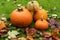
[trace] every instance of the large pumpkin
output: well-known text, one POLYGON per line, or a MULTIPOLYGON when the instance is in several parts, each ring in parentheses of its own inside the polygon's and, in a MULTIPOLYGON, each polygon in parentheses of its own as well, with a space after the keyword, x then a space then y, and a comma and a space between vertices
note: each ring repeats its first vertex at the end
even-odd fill
POLYGON ((10 16, 10 19, 13 24, 19 27, 24 27, 30 25, 33 19, 32 15, 26 8, 22 6, 23 7, 13 10, 13 11, 10 16))
POLYGON ((34 20, 36 20, 40 19, 41 15, 43 15, 43 19, 47 19, 48 17, 47 11, 43 9, 40 9, 36 11, 34 15, 34 20))

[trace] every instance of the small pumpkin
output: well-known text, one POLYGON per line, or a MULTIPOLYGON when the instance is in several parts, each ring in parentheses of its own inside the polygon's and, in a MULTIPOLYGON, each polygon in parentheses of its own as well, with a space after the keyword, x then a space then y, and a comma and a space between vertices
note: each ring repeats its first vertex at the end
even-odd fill
POLYGON ((33 1, 28 2, 27 6, 28 10, 33 11, 37 11, 35 10, 39 9, 39 3, 38 2, 33 0, 33 1))
POLYGON ((43 19, 46 19, 44 20, 48 19, 48 15, 46 10, 44 9, 40 9, 36 11, 34 15, 34 20, 36 20, 40 19, 41 15, 43 15, 43 19))
POLYGON ((35 24, 35 28, 38 29, 43 30, 48 28, 49 27, 49 23, 44 19, 41 19, 37 20, 35 24))
POLYGON ((20 7, 20 8, 13 10, 13 11, 10 16, 10 19, 13 24, 19 27, 24 27, 30 25, 33 19, 33 17, 31 13, 23 6, 20 7))

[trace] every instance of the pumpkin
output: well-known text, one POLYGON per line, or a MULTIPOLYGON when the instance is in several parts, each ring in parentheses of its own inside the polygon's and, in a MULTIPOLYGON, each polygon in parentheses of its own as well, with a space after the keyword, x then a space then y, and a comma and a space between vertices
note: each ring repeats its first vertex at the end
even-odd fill
POLYGON ((48 28, 49 27, 49 23, 44 19, 38 19, 35 24, 35 28, 38 29, 39 29, 43 30, 48 28))
POLYGON ((20 7, 20 8, 13 10, 13 11, 10 16, 10 19, 13 24, 19 27, 24 27, 30 25, 33 19, 33 17, 31 13, 23 6, 20 7))
POLYGON ((0 30, 6 27, 5 23, 3 23, 5 22, 0 20, 0 30))
POLYGON ((39 3, 36 1, 32 1, 28 2, 27 6, 28 10, 33 11, 37 11, 35 10, 39 9, 39 3))
POLYGON ((43 15, 43 19, 46 19, 44 20, 48 19, 48 15, 46 10, 42 9, 40 9, 36 11, 34 15, 34 20, 36 20, 40 19, 41 15, 43 15))

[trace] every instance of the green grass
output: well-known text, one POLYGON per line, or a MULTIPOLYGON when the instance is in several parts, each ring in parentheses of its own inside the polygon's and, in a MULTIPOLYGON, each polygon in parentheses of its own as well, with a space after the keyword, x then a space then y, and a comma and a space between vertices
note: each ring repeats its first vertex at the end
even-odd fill
MULTIPOLYGON (((0 1, 0 17, 3 13, 4 15, 5 13, 8 18, 10 14, 16 7, 17 9, 17 5, 18 4, 22 4, 23 6, 27 6, 27 2, 31 0, 16 0, 16 2, 18 3, 16 4, 13 4, 14 0, 12 0, 8 2, 4 0, 1 1, 1 0, 0 1), (1 5, 2 2, 4 4, 1 5)), ((49 8, 56 7, 57 8, 56 11, 54 11, 50 13, 47 14, 57 13, 58 16, 60 16, 60 0, 36 0, 39 2, 40 6, 41 6, 45 9, 48 10, 49 8)))
MULTIPOLYGON (((16 2, 18 3, 16 4, 13 4, 14 0, 10 0, 8 3, 6 0, 0 0, 0 17, 2 14, 6 14, 7 19, 9 17, 11 12, 15 9, 17 8, 17 4, 20 4, 24 5, 22 6, 27 6, 27 3, 31 0, 16 0, 16 2)), ((41 6, 45 9, 48 10, 50 8, 55 7, 58 8, 54 11, 47 14, 51 14, 49 15, 56 13, 60 18, 60 0, 36 0, 39 2, 40 6, 41 6)), ((3 38, 1 39, 0 40, 5 40, 3 38)), ((1 38, 1 37, 0 36, 0 38, 1 38)))

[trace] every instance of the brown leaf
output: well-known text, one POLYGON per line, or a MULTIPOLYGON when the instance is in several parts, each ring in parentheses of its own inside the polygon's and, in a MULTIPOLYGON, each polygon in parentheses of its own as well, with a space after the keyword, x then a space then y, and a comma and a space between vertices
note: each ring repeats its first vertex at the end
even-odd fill
POLYGON ((32 35, 36 34, 36 29, 34 28, 26 28, 26 34, 30 36, 34 36, 32 35))
POLYGON ((27 36, 27 40, 34 40, 32 36, 27 36))
POLYGON ((48 40, 48 38, 44 38, 41 40, 48 40))
POLYGON ((60 40, 60 38, 57 36, 53 36, 53 39, 56 40, 60 40))
POLYGON ((19 40, 16 38, 12 38, 9 40, 19 40))
POLYGON ((50 32, 42 32, 42 36, 47 37, 48 37, 52 36, 50 32))
POLYGON ((59 29, 55 28, 57 29, 52 30, 52 35, 56 35, 59 34, 59 29))
POLYGON ((27 40, 27 39, 23 37, 19 37, 21 38, 18 38, 18 40, 27 40))

